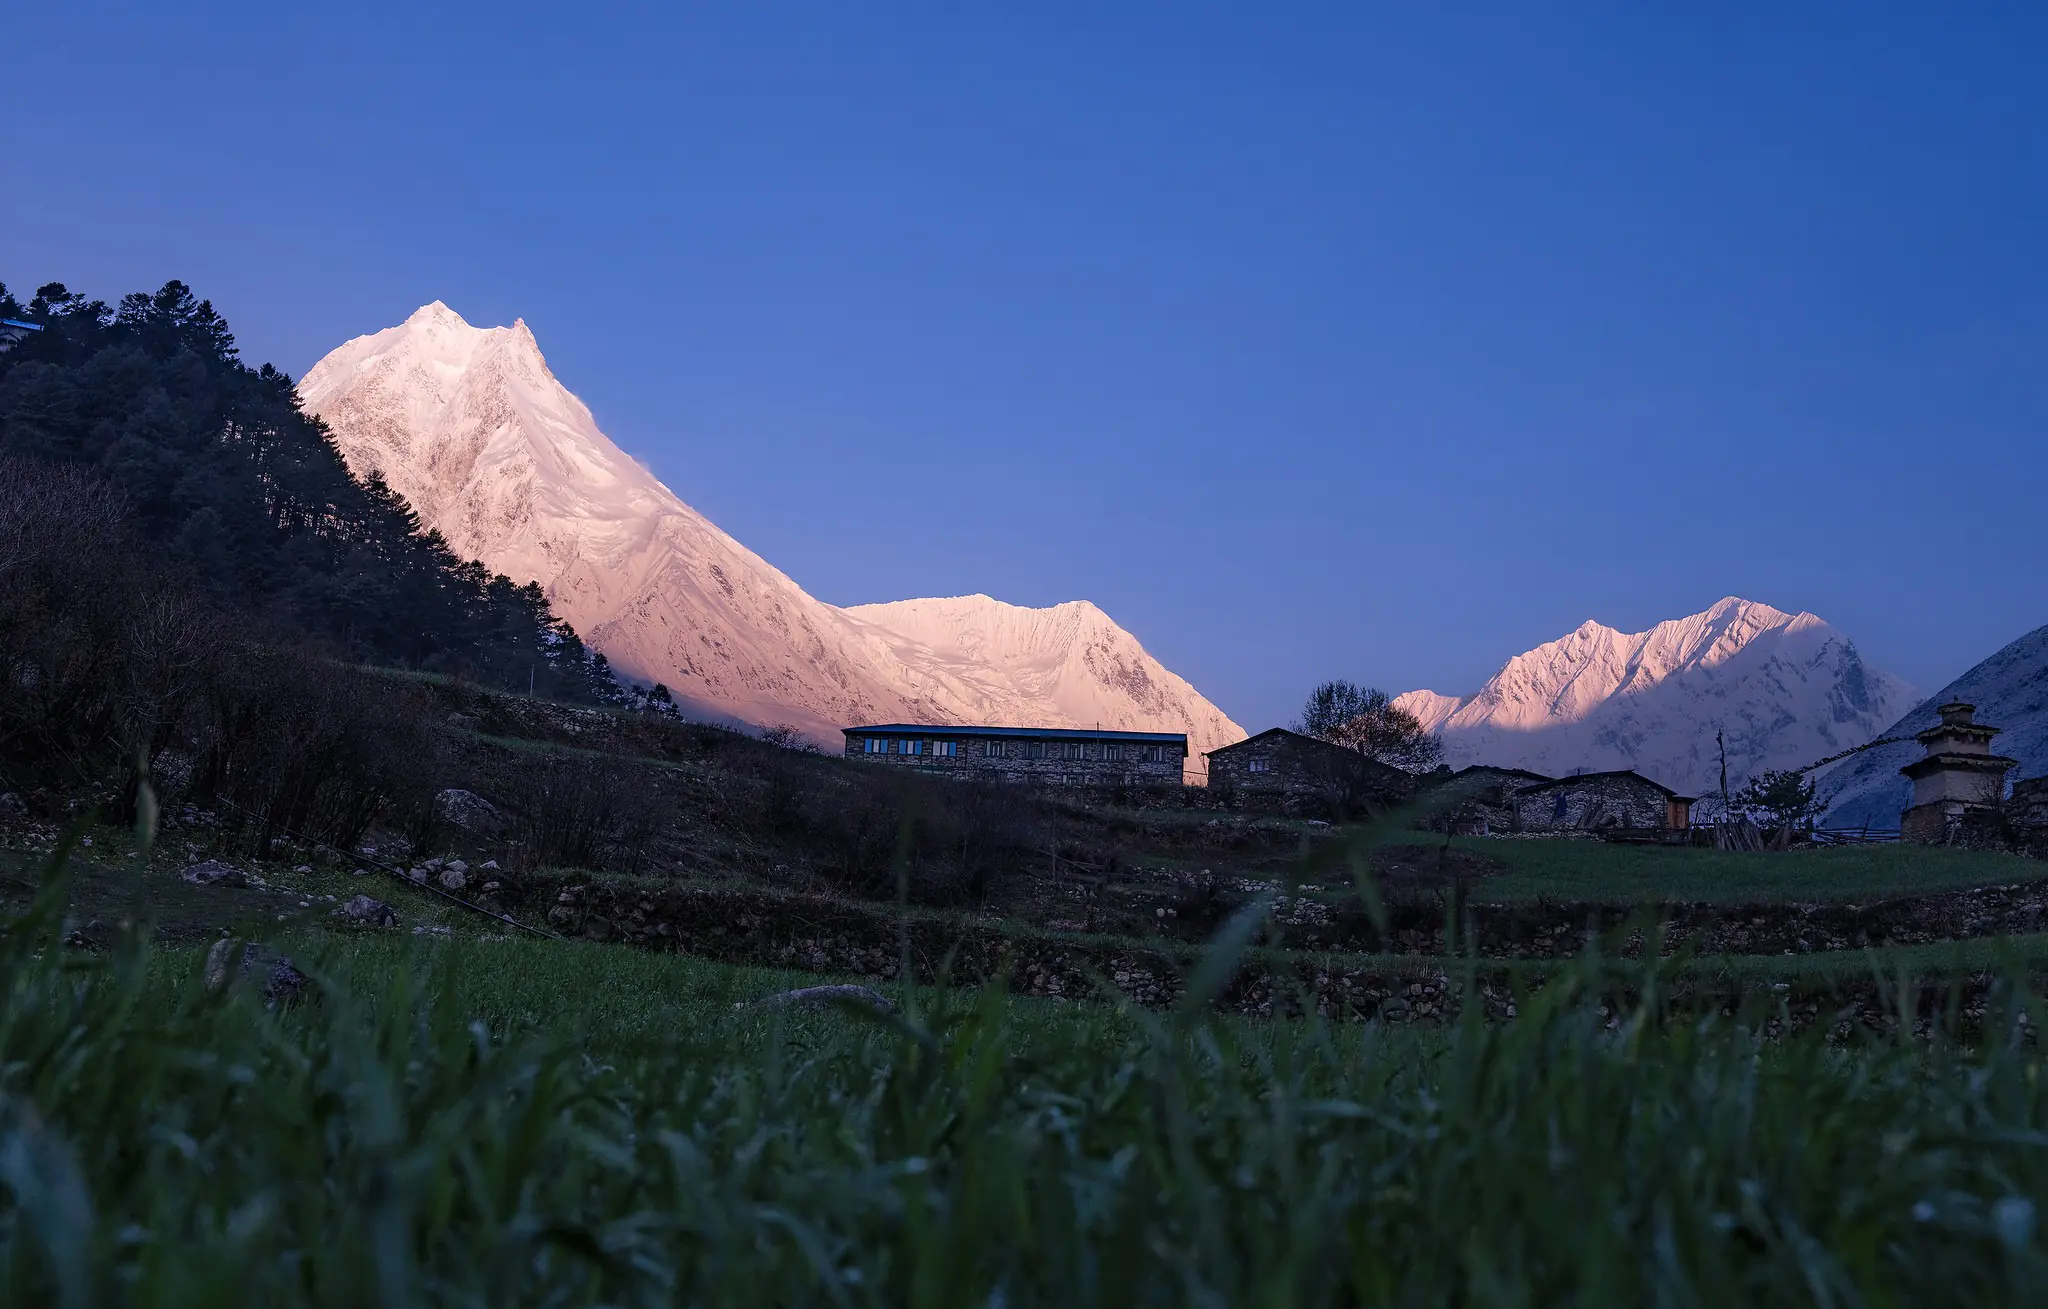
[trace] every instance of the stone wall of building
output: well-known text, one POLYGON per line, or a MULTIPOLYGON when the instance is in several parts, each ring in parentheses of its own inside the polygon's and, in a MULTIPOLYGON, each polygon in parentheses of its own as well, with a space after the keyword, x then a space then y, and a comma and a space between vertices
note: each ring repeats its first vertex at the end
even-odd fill
POLYGON ((1185 744, 1135 740, 1074 739, 1052 736, 1043 737, 950 735, 938 728, 914 735, 903 733, 846 733, 845 756, 883 765, 913 768, 937 774, 998 782, 1083 786, 1180 786, 1185 758, 1185 744), (883 741, 883 750, 869 749, 868 741, 883 741))
POLYGON ((1443 770, 1421 780, 1432 793, 1430 829, 1454 835, 1487 836, 1512 833, 1518 830, 1513 798, 1516 793, 1531 786, 1547 783, 1555 779, 1525 771, 1474 765, 1453 773, 1443 770))
POLYGON ((2017 822, 2024 826, 2048 828, 2048 776, 2014 782, 2010 804, 2017 822))
POLYGON ((1901 839, 1908 842, 2010 851, 2042 857, 2048 855, 2048 777, 2014 782, 2010 796, 1994 803, 1972 804, 1954 800, 1937 801, 1910 807, 1901 814, 1901 839))
POLYGON ((1962 806, 1938 801, 1910 807, 1901 813, 1900 836, 1902 841, 1921 844, 1947 844, 1952 833, 1952 827, 1962 815, 1962 806))
POLYGON ((1642 777, 1590 775, 1517 791, 1510 797, 1516 829, 1528 832, 1594 830, 1604 827, 1663 828, 1671 824, 1667 795, 1642 777))

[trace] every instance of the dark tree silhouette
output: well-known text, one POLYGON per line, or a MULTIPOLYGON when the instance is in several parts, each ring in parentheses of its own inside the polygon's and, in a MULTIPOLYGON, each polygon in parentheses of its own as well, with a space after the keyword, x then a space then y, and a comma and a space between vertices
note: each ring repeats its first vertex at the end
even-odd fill
POLYGON ((124 508, 128 528, 160 565, 181 573, 243 620, 325 640, 351 659, 458 673, 475 681, 581 701, 623 698, 607 666, 591 655, 534 584, 519 585, 475 562, 461 561, 381 479, 353 479, 323 423, 301 410, 292 379, 268 364, 253 370, 241 361, 227 324, 209 303, 175 280, 152 294, 132 294, 113 308, 51 282, 24 307, 0 284, 0 314, 41 325, 0 354, 0 453, 74 467, 105 486, 124 508))
POLYGON ((1377 761, 1411 771, 1427 771, 1442 760, 1441 740, 1424 730, 1413 715, 1393 705, 1390 697, 1378 689, 1361 687, 1342 679, 1320 684, 1309 696, 1296 729, 1304 734, 1348 748, 1377 761))

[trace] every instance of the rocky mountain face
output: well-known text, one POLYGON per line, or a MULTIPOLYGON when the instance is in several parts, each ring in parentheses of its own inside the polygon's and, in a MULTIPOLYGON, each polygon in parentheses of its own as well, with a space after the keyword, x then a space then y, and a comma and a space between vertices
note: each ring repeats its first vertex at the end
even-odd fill
POLYGON ((1080 601, 1033 610, 978 596, 840 608, 822 602, 700 515, 603 435, 586 407, 553 376, 526 325, 480 330, 437 301, 397 326, 343 343, 306 374, 298 389, 305 408, 325 420, 353 473, 380 476, 461 554, 520 581, 539 580, 557 611, 624 674, 668 686, 696 716, 758 724, 788 723, 835 750, 840 726, 893 720, 1185 731, 1195 754, 1242 738, 1242 730, 1093 605, 1080 601))
MULTIPOLYGON (((1997 753, 2020 760, 2013 780, 2048 775, 2048 626, 2041 627, 2013 641, 1919 704, 1874 738, 1910 737, 1938 722, 1937 706, 1957 699, 1977 705, 1976 721, 2003 729, 1991 744, 1997 753)), ((1826 806, 1823 822, 1830 826, 1895 827, 1910 798, 1911 784, 1897 771, 1925 753, 1919 743, 1907 739, 1903 743, 1879 746, 1829 766, 1817 776, 1816 793, 1826 806)))
POLYGON ((1552 774, 1630 768, 1689 795, 1705 795, 1719 789, 1718 729, 1725 735, 1731 788, 1761 769, 1799 766, 1871 740, 1913 699, 1902 680, 1867 665, 1847 637, 1811 613, 1791 615, 1759 603, 1728 596, 1704 612, 1658 624, 1644 633, 1623 633, 1590 620, 1569 634, 1511 659, 1474 694, 1462 697, 1415 690, 1394 701, 1441 735, 1450 764, 1489 763, 1552 774))

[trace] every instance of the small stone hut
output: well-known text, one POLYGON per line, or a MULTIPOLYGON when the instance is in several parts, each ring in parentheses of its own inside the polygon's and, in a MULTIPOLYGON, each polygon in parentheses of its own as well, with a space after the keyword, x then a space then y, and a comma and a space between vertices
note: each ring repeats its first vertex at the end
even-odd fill
POLYGON ((1698 797, 1686 797, 1630 769, 1582 774, 1517 787, 1511 795, 1515 829, 1527 832, 1594 831, 1613 828, 1628 830, 1682 830, 1690 826, 1690 807, 1698 797))
POLYGON ((1434 790, 1444 795, 1432 828, 1456 835, 1488 836, 1518 830, 1513 798, 1520 790, 1558 780, 1529 770, 1475 763, 1452 772, 1446 767, 1428 781, 1434 790))
POLYGON ((1986 809, 2002 801, 2006 775, 2019 761, 1991 753, 1990 742, 2002 729, 1974 722, 1975 705, 1957 701, 1939 706, 1940 722, 1915 736, 1925 749, 1925 757, 1899 770, 1913 783, 1911 805, 1901 813, 1901 839, 1921 843, 1945 843, 1956 825, 1972 812, 1986 809))
POLYGON ((1349 749, 1283 728, 1272 728, 1236 743, 1207 753, 1209 787, 1241 797, 1255 807, 1270 807, 1292 812, 1326 808, 1342 817, 1403 802, 1414 795, 1417 781, 1412 774, 1349 749))
POLYGON ((2011 800, 2015 819, 2021 826, 2048 828, 2048 776, 2014 782, 2011 800))

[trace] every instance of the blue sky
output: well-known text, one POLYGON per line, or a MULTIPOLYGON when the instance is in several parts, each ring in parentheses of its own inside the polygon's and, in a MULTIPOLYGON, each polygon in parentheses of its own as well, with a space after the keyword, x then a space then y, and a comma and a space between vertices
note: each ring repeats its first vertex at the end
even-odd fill
POLYGON ((1467 692, 1505 657, 1593 618, 1632 630, 1736 594, 1821 614, 1926 690, 2048 617, 2048 6, 1255 5, 353 6, 12 5, 0 23, 8 120, 0 129, 0 277, 19 293, 50 279, 107 298, 182 277, 229 316, 247 357, 300 373, 330 347, 439 297, 480 325, 526 317, 560 378, 678 493, 820 597, 840 604, 980 590, 1022 604, 1092 598, 1249 728, 1285 719, 1320 678, 1467 692))

